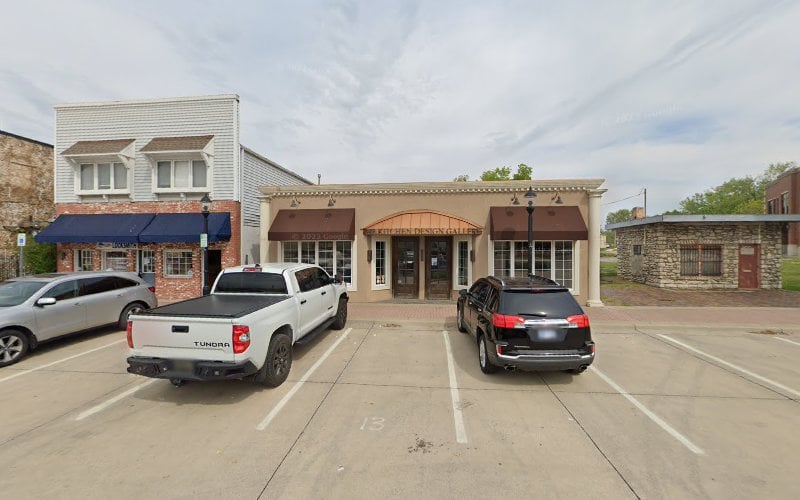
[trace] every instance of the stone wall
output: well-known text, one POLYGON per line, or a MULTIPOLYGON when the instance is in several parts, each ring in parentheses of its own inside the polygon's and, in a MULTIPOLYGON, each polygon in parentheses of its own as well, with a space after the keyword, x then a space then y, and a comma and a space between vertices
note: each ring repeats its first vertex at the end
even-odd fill
POLYGON ((53 147, 49 145, 3 132, 0 133, 0 249, 16 251, 16 230, 8 230, 4 226, 15 227, 47 222, 53 218, 54 205, 53 200, 53 147))
POLYGON ((760 246, 760 268, 759 279, 761 288, 781 288, 781 227, 779 223, 699 224, 675 224, 657 223, 616 229, 618 274, 621 278, 654 286, 669 288, 699 288, 703 289, 726 288, 738 288, 739 266, 739 244, 754 244, 760 246), (697 244, 722 246, 722 276, 680 276, 680 246, 697 244), (642 255, 634 256, 634 245, 641 245, 642 255))

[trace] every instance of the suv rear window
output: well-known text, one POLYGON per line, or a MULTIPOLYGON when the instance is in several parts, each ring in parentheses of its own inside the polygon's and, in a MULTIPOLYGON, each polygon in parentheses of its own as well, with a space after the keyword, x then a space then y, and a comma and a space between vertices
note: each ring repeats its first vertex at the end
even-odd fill
POLYGON ((544 313, 551 318, 565 318, 572 315, 583 314, 582 309, 569 291, 561 289, 543 289, 539 290, 503 290, 501 294, 500 307, 499 313, 514 315, 544 313))

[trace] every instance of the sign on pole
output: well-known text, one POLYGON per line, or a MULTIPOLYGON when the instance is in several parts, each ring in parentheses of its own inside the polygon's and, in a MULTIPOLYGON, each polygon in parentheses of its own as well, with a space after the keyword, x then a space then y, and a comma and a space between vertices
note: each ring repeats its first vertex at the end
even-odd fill
POLYGON ((208 245, 208 235, 205 233, 201 233, 200 236, 200 244, 201 248, 206 248, 208 245))
POLYGON ((17 236, 17 245, 18 247, 22 247, 26 246, 26 233, 18 233, 17 236))

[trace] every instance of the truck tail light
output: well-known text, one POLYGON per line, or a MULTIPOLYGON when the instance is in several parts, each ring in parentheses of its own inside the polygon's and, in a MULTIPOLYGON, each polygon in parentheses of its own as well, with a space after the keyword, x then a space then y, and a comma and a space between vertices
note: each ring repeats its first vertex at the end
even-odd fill
POLYGON ((134 347, 133 343, 132 332, 132 321, 128 321, 126 330, 127 342, 129 348, 133 348, 134 347))
POLYGON ((524 327, 525 319, 519 316, 505 315, 494 313, 492 315, 492 322, 493 326, 500 328, 507 328, 507 329, 519 327, 524 327))
POLYGON ((250 340, 249 327, 245 325, 233 325, 232 336, 233 350, 235 354, 240 354, 244 352, 249 348, 250 340))
POLYGON ((590 325, 588 316, 584 314, 580 315, 576 315, 570 316, 566 318, 570 328, 588 328, 590 325))

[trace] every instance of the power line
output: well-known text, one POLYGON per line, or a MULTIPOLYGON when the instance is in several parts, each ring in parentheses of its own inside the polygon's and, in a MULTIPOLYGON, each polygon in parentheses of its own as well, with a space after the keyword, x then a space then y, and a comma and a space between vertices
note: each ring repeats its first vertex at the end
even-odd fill
POLYGON ((633 198, 635 198, 642 195, 642 194, 646 192, 646 188, 642 188, 642 190, 638 193, 615 201, 604 203, 604 205, 609 205, 617 203, 633 198))

